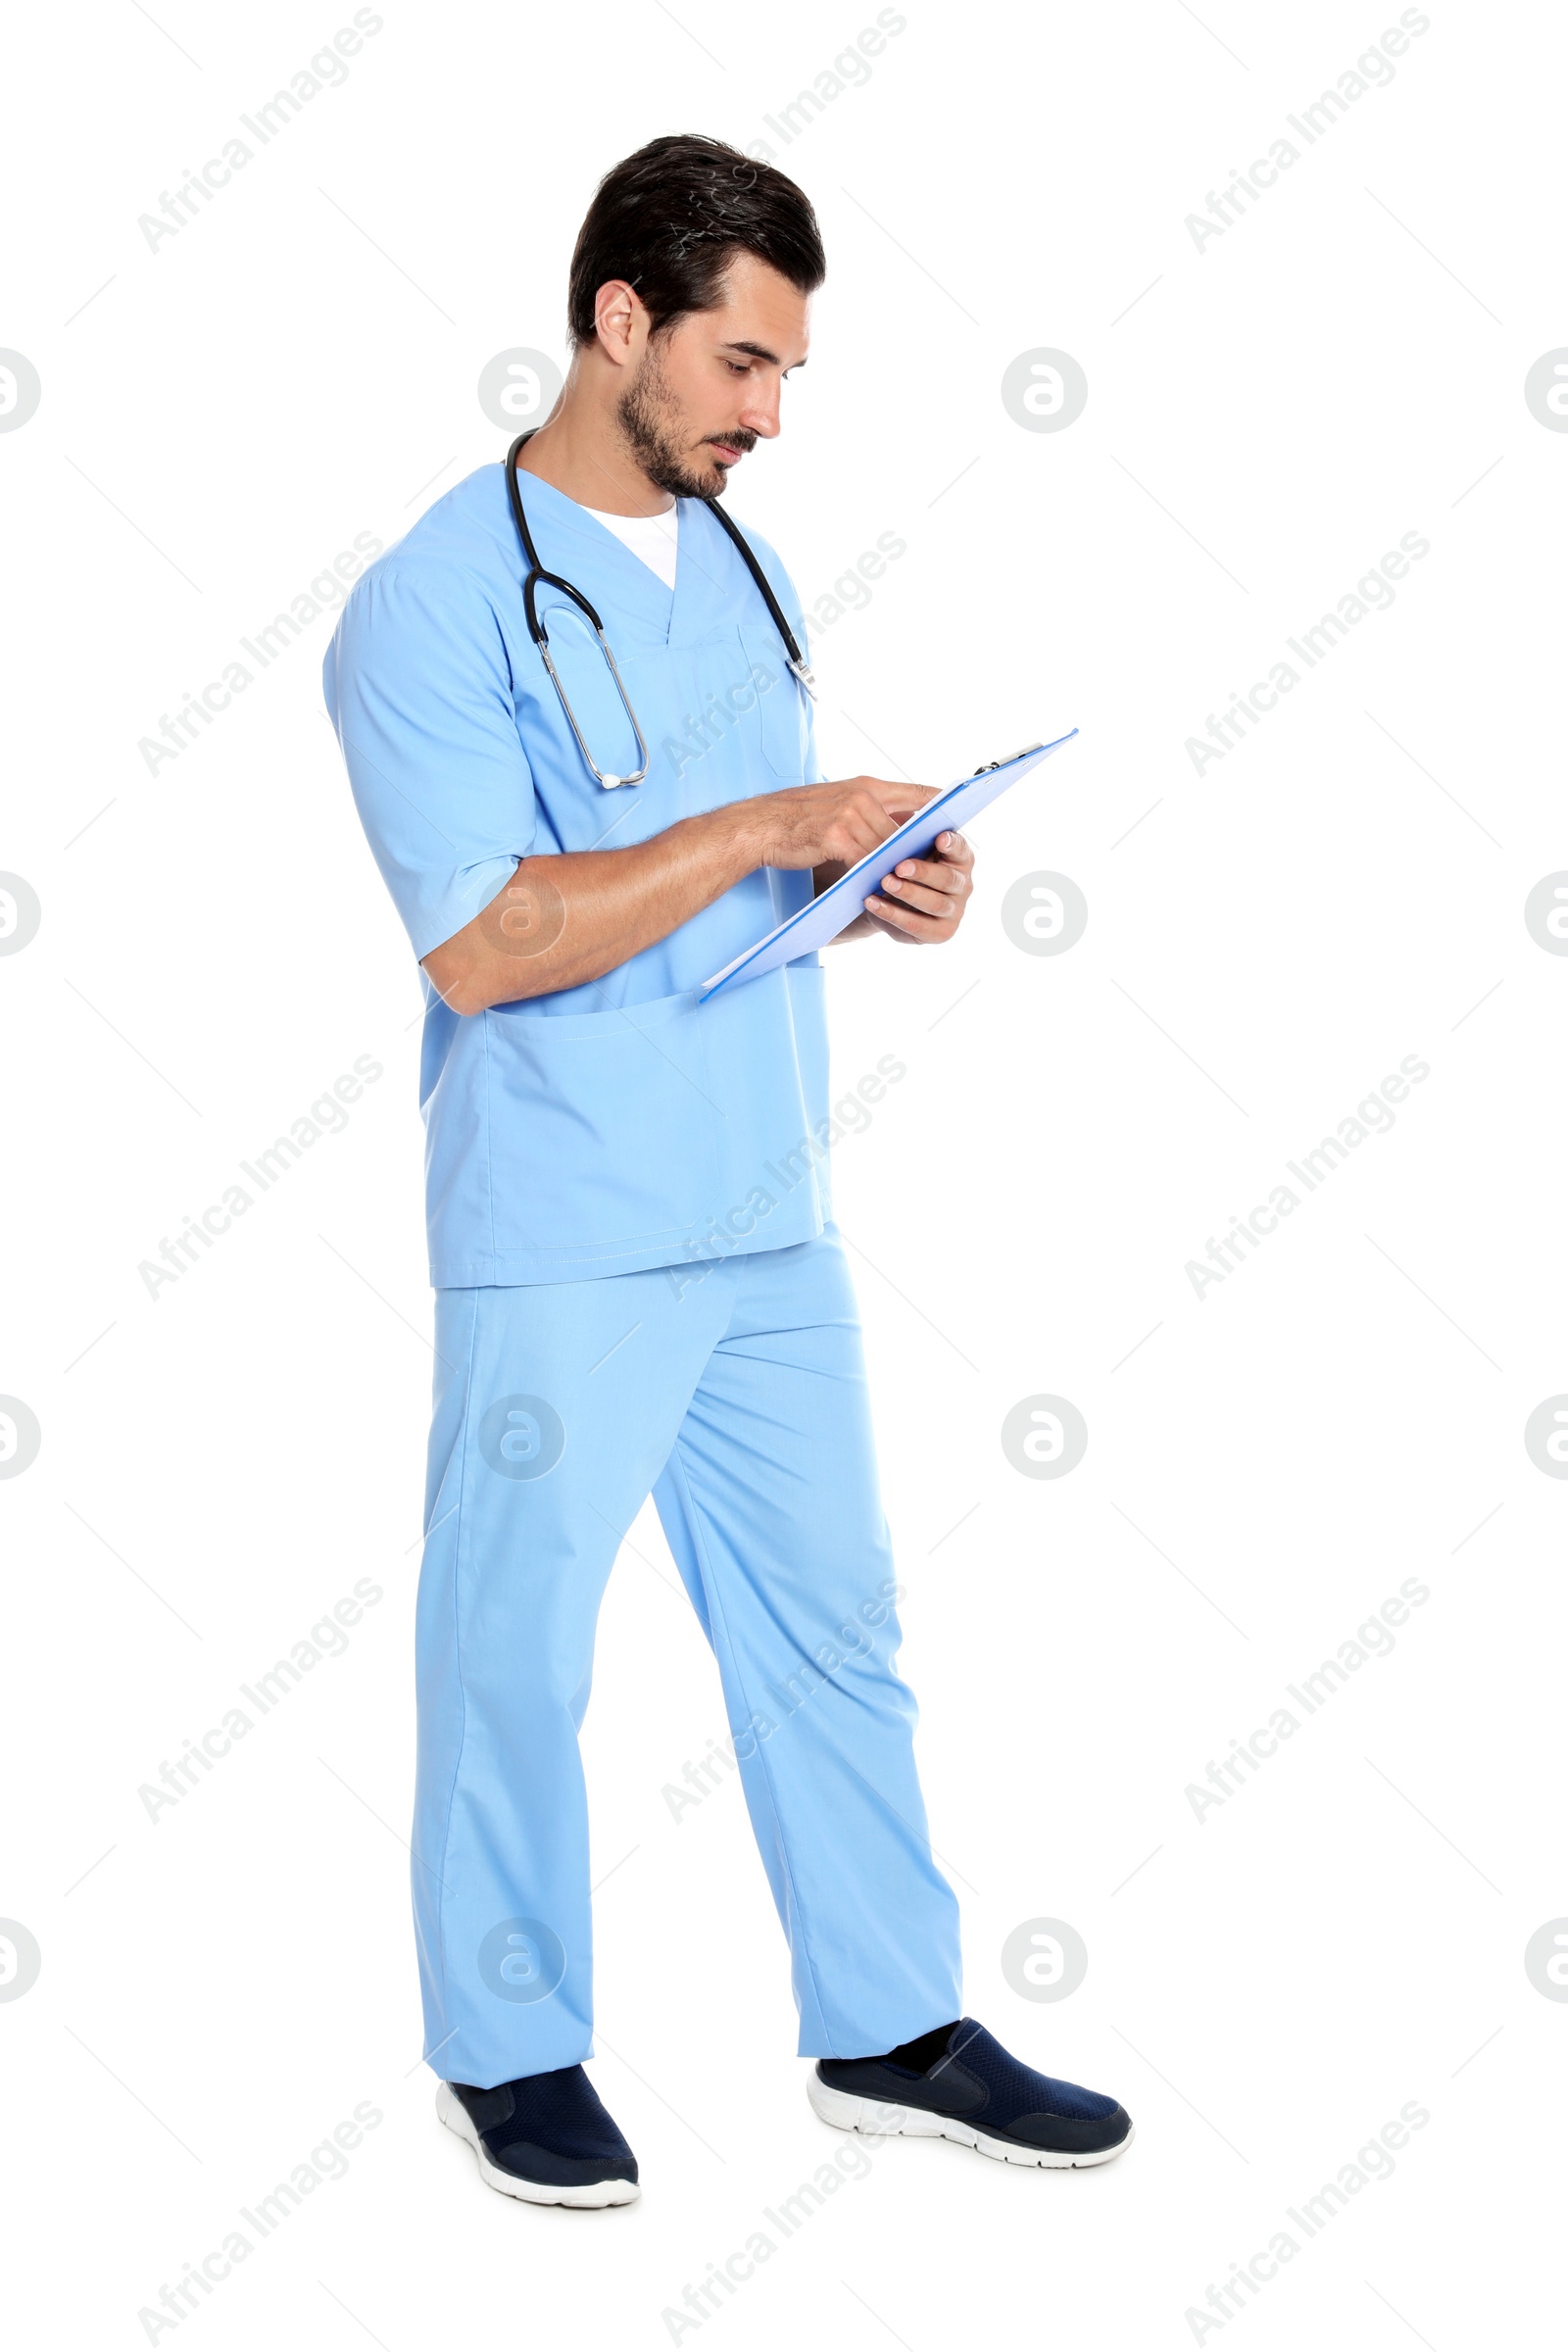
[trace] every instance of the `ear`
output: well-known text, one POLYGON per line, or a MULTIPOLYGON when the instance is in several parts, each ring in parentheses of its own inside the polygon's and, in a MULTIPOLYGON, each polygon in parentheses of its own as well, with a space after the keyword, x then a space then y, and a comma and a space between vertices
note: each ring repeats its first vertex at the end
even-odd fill
POLYGON ((595 321, 599 347, 615 366, 624 366, 637 355, 646 339, 648 313, 632 285, 625 280, 611 280, 598 287, 595 300, 595 321))

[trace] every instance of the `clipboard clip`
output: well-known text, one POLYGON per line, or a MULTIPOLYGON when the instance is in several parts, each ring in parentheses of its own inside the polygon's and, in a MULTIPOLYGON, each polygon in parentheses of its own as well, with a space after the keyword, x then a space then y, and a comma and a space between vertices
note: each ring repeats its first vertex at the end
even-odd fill
POLYGON ((1000 760, 985 763, 971 773, 975 776, 993 772, 1031 753, 1045 748, 1043 743, 1037 742, 1025 746, 1019 752, 1004 760, 1000 760))

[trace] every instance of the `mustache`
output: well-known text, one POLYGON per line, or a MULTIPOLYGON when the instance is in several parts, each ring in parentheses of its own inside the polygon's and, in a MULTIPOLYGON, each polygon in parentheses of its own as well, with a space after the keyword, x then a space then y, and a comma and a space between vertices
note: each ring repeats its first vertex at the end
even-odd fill
POLYGON ((732 432, 706 437, 704 446, 710 446, 716 442, 736 449, 742 454, 749 454, 757 445, 759 436, 754 432, 739 428, 732 432))

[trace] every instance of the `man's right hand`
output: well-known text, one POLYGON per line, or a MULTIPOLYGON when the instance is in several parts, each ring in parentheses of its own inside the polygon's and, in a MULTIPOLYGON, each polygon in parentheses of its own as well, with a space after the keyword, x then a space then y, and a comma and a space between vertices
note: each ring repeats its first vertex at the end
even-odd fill
POLYGON ((757 864, 788 869, 849 866, 867 855, 936 794, 933 788, 863 775, 841 781, 816 783, 766 794, 733 806, 730 813, 739 820, 757 864))

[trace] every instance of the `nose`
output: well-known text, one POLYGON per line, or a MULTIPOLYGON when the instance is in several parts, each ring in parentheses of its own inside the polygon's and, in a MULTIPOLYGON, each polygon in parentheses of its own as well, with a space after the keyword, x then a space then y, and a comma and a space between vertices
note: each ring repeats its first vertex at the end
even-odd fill
POLYGON ((780 404, 778 387, 776 383, 765 391, 759 389, 742 410, 738 421, 746 429, 764 439, 776 437, 780 431, 779 413, 780 404))

